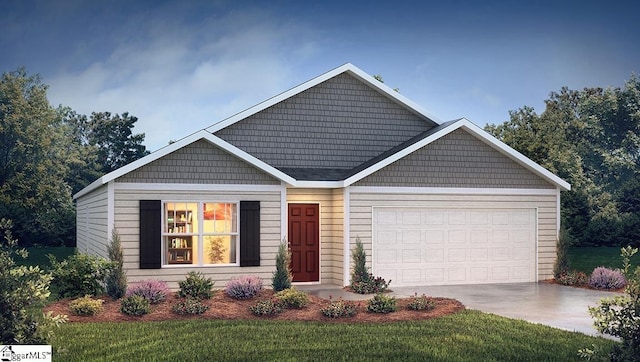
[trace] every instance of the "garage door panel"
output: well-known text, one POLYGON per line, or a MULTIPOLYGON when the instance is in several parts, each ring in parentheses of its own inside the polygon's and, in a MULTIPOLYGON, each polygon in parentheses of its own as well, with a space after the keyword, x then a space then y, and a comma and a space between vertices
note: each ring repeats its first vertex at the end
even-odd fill
POLYGON ((470 209, 386 208, 374 208, 373 219, 380 222, 373 225, 373 272, 384 278, 393 280, 393 285, 400 286, 410 285, 484 283, 534 281, 536 277, 536 209, 470 209))

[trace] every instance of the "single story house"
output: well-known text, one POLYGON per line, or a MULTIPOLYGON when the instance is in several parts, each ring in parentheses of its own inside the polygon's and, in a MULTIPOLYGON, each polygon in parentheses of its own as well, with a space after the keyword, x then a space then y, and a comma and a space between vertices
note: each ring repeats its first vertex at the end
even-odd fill
POLYGON ((112 229, 119 231, 124 251, 124 265, 130 282, 150 278, 166 280, 173 289, 188 271, 200 271, 222 286, 230 277, 249 274, 259 276, 269 285, 275 266, 275 257, 279 243, 286 239, 291 247, 294 282, 342 286, 350 284, 351 250, 358 238, 364 244, 372 273, 392 280, 392 286, 522 282, 536 281, 552 277, 560 220, 560 192, 571 189, 569 184, 464 118, 443 123, 427 113, 422 108, 353 65, 345 64, 99 178, 74 196, 77 204, 77 244, 79 251, 105 256, 112 229))

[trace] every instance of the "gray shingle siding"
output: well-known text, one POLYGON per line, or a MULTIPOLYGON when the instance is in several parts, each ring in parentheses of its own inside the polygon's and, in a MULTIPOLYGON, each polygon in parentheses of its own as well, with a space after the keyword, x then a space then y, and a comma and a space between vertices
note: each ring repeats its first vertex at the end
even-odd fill
POLYGON ((358 186, 388 186, 411 187, 454 187, 477 188, 531 188, 535 189, 554 188, 554 186, 462 129, 458 129, 409 155, 368 176, 353 185, 358 186))
POLYGON ((350 75, 341 74, 219 131, 215 135, 269 164, 279 168, 319 168, 350 169, 436 125, 409 111, 350 75))
POLYGON ((158 183, 220 184, 245 184, 278 185, 280 181, 226 152, 210 144, 206 141, 200 140, 173 152, 140 168, 128 173, 117 179, 117 182, 158 183))

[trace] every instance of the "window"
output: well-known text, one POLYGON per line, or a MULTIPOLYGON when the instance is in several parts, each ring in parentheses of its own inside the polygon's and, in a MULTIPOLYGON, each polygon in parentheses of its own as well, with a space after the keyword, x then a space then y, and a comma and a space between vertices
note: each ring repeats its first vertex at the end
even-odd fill
POLYGON ((163 265, 234 265, 238 264, 238 203, 202 202, 165 202, 163 209, 163 247, 163 265))

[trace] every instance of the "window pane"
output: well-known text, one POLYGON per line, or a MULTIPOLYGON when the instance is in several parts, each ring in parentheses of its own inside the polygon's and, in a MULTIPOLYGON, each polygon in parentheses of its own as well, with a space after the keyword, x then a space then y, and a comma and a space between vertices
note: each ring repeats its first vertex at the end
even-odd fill
POLYGON ((171 236, 164 236, 165 243, 166 257, 166 263, 170 265, 177 264, 191 264, 198 263, 197 251, 198 249, 198 238, 194 236, 183 236, 179 237, 171 236))
POLYGON ((236 263, 236 236, 204 236, 204 264, 229 264, 236 263))
POLYGON ((165 204, 165 233, 183 234, 198 233, 198 203, 175 203, 169 202, 165 204))
POLYGON ((210 234, 214 233, 219 234, 236 232, 236 204, 218 203, 204 203, 204 232, 210 234))

